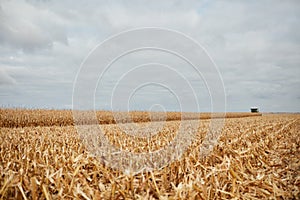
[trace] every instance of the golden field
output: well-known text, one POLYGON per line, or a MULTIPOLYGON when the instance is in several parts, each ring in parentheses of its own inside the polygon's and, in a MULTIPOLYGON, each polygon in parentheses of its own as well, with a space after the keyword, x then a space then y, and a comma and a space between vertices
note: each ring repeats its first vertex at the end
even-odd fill
MULTIPOLYGON (((218 143, 209 155, 205 156, 200 155, 199 149, 208 130, 211 119, 209 114, 200 114, 201 120, 188 120, 183 129, 194 133, 196 137, 182 157, 162 168, 149 172, 142 172, 133 175, 114 170, 105 165, 87 149, 80 139, 73 122, 71 111, 40 110, 2 109, 0 116, 0 199, 167 199, 300 199, 300 114, 277 114, 253 115, 249 113, 228 113, 218 143)), ((99 111, 97 115, 101 128, 111 143, 123 150, 139 153, 156 151, 166 145, 174 138, 181 124, 180 113, 167 113, 167 122, 160 122, 158 114, 143 112, 132 112, 133 121, 138 122, 140 127, 148 127, 148 133, 157 131, 156 127, 160 127, 159 132, 148 139, 125 134, 121 126, 132 127, 131 123, 121 125, 112 120, 112 112, 99 111), (156 120, 149 122, 153 115, 156 120)), ((192 113, 191 119, 199 119, 199 114, 192 113)))
MULTIPOLYGON (((34 110, 26 109, 0 109, 0 127, 14 127, 37 126, 63 126, 74 125, 73 114, 71 110, 48 110, 38 109, 34 110)), ((151 112, 151 113, 144 111, 131 111, 127 116, 127 112, 96 111, 96 114, 99 124, 115 124, 116 122, 115 117, 124 123, 133 122, 141 123, 139 122, 161 121, 164 113, 158 112, 151 112)), ((214 118, 223 117, 223 114, 213 113, 185 113, 185 119, 207 119, 214 118)), ((181 112, 167 112, 165 118, 166 122, 167 121, 181 120, 182 116, 181 112)), ((260 116, 262 115, 259 113, 226 113, 226 117, 232 118, 235 117, 260 116)), ((93 124, 92 120, 86 119, 85 124, 93 124)))

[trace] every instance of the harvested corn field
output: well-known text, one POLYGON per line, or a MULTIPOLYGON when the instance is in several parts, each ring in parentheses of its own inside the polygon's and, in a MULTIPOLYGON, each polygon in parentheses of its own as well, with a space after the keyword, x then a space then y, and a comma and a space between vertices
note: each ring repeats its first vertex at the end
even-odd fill
MULTIPOLYGON (((195 133, 197 138, 192 143, 180 159, 152 172, 143 172, 136 174, 124 173, 110 168, 89 152, 80 139, 74 126, 46 126, 34 125, 20 127, 14 126, 10 127, 4 126, 0 128, 0 199, 148 199, 297 199, 300 195, 300 137, 299 133, 300 115, 292 114, 267 115, 238 118, 227 118, 218 143, 210 154, 204 157, 198 153, 211 120, 189 120, 184 128, 195 133)), ((100 125, 111 143, 125 150, 137 153, 154 151, 161 148, 173 139, 181 121, 168 121, 166 122, 154 122, 140 123, 140 126, 149 126, 149 132, 156 131, 155 126, 163 127, 157 133, 147 140, 125 134, 118 124, 100 125)), ((131 123, 121 125, 130 127, 131 123)))

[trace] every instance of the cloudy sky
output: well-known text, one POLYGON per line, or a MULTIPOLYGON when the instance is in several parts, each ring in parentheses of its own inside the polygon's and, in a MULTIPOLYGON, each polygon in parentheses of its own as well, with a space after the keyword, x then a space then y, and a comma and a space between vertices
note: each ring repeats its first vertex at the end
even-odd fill
MULTIPOLYGON (((258 106, 263 112, 300 112, 300 1, 263 1, 178 1, 174 0, 156 1, 61 1, 48 0, 11 1, 0 0, 0 105, 4 107, 48 108, 68 109, 72 108, 73 85, 81 65, 91 51, 106 39, 123 31, 146 27, 156 27, 178 31, 197 41, 207 52, 219 70, 225 89, 227 111, 248 111, 251 106, 258 106)), ((191 67, 175 56, 167 52, 144 50, 123 57, 113 64, 100 79, 96 86, 87 82, 83 87, 92 88, 95 92, 95 107, 101 109, 111 109, 111 105, 115 105, 114 109, 128 109, 178 110, 181 104, 189 104, 196 95, 201 111, 211 111, 211 92, 204 77, 197 77, 191 67), (193 90, 184 89, 184 81, 188 81, 193 90), (154 84, 160 80, 164 80, 163 84, 154 84), (178 101, 178 96, 186 98, 178 101), (142 66, 136 70, 132 70, 137 66, 142 66), (147 80, 145 85, 140 81, 147 80)), ((187 51, 194 52, 192 46, 182 47, 187 51)), ((134 37, 118 45, 130 44, 134 37)), ((185 107, 185 111, 195 111, 190 107, 185 107)), ((93 73, 100 77, 98 69, 93 73)), ((168 43, 177 43, 176 38, 168 43)), ((102 58, 95 63, 101 63, 102 58)), ((110 52, 111 46, 106 50, 110 52)))

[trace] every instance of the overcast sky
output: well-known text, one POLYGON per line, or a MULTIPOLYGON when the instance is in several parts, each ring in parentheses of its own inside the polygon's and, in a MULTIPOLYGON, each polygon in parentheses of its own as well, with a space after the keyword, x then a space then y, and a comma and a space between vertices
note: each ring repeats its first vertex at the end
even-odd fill
MULTIPOLYGON (((300 112, 300 1, 259 0, 255 1, 178 1, 174 0, 156 1, 79 1, 75 0, 59 1, 44 0, 36 1, 12 1, 0 0, 0 105, 7 107, 47 108, 72 109, 72 100, 73 84, 81 64, 88 54, 99 44, 111 36, 130 29, 146 27, 158 27, 170 29, 181 32, 194 39, 205 48, 218 68, 224 83, 226 98, 226 111, 248 111, 251 106, 258 106, 261 111, 268 112, 275 111, 300 112)), ((113 98, 113 105, 121 105, 115 109, 124 109, 120 103, 127 101, 130 109, 136 109, 173 110, 178 110, 179 106, 175 95, 168 89, 184 87, 182 83, 164 67, 159 68, 154 65, 138 73, 133 73, 118 83, 116 91, 125 91, 132 94, 131 99, 113 98), (154 84, 145 86, 132 80, 155 76, 160 79, 169 81, 166 87, 154 84), (162 74, 156 76, 158 71, 162 74)), ((150 63, 154 60, 172 67, 189 81, 194 89, 200 105, 200 111, 211 111, 210 97, 203 79, 193 76, 193 71, 179 59, 165 52, 145 51, 121 59, 103 76, 102 86, 98 86, 95 92, 96 107, 102 109, 110 109, 111 94, 119 78, 137 65, 150 63)), ((194 97, 192 93, 181 89, 187 100, 194 97)))

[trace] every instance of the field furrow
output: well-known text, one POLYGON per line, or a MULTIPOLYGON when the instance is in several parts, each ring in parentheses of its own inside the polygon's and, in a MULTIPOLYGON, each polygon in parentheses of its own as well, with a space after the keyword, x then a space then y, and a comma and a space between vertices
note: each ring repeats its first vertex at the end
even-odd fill
MULTIPOLYGON (((151 172, 142 171, 136 174, 124 173, 115 169, 111 169, 108 164, 98 157, 82 142, 81 137, 75 126, 50 126, 0 127, 0 199, 70 199, 75 198, 84 199, 205 199, 297 199, 300 195, 300 137, 299 133, 300 121, 300 115, 270 115, 272 114, 247 118, 227 118, 217 144, 209 155, 203 157, 199 151, 210 126, 211 120, 189 120, 184 123, 176 121, 100 125, 101 129, 108 141, 119 150, 133 152, 137 154, 154 152, 170 144, 177 135, 180 128, 190 134, 195 136, 181 158, 151 172)), ((88 127, 92 126, 82 125, 88 127)))

